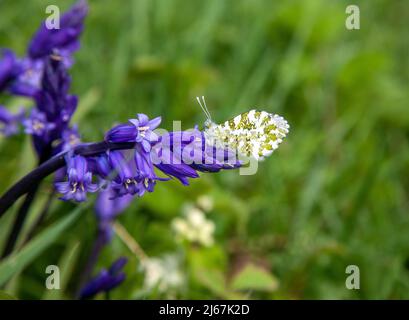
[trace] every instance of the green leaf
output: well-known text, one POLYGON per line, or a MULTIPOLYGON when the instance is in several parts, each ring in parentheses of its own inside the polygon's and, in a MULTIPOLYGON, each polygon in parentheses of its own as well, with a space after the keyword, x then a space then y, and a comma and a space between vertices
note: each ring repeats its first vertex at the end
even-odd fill
POLYGON ((225 279, 224 275, 220 270, 212 269, 206 269, 202 268, 204 269, 199 269, 195 270, 193 275, 198 282, 209 290, 214 294, 224 299, 233 300, 240 300, 245 298, 237 292, 229 291, 225 284, 225 279))
POLYGON ((0 291, 0 300, 17 300, 17 298, 3 291, 0 291))
POLYGON ((76 207, 75 210, 59 221, 50 226, 28 244, 20 251, 7 258, 0 263, 0 286, 4 285, 13 275, 21 271, 36 258, 57 239, 58 236, 65 230, 78 218, 80 214, 87 206, 76 207))
POLYGON ((249 263, 233 278, 232 282, 231 287, 236 290, 252 290, 267 291, 271 292, 276 290, 278 286, 278 282, 276 278, 270 273, 264 269, 251 263, 249 263))

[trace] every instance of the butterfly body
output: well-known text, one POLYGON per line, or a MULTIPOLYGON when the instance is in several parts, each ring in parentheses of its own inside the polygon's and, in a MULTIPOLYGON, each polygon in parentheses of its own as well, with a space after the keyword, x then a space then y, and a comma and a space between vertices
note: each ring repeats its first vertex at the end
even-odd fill
POLYGON ((205 128, 204 132, 206 140, 209 144, 219 147, 226 147, 243 156, 256 158, 256 160, 261 160, 270 155, 279 145, 288 132, 289 126, 287 122, 283 117, 263 111, 251 110, 239 115, 219 125, 214 123, 209 118, 205 123, 205 128))

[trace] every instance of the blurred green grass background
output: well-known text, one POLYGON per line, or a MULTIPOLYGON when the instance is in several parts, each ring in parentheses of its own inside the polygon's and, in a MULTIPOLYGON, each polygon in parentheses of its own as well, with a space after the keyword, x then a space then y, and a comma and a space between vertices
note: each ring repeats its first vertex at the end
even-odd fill
MULTIPOLYGON (((276 153, 260 165, 256 176, 242 176, 233 171, 202 175, 185 188, 175 181, 157 184, 155 192, 135 201, 119 220, 150 257, 171 252, 178 252, 185 284, 173 293, 142 290, 144 276, 138 269, 139 261, 117 237, 104 251, 98 267, 106 267, 121 254, 130 257, 130 263, 126 266, 127 281, 112 293, 112 298, 238 298, 285 299, 374 299, 409 298, 409 179, 408 111, 409 49, 408 41, 409 1, 355 1, 361 12, 361 30, 350 31, 345 28, 345 8, 351 1, 331 1, 211 0, 201 1, 173 0, 91 1, 81 48, 75 55, 76 63, 70 72, 73 79, 72 92, 79 95, 81 102, 75 117, 84 141, 100 141, 105 131, 115 123, 124 122, 138 112, 163 118, 162 127, 171 130, 173 120, 182 120, 184 129, 203 123, 205 119, 194 98, 204 94, 214 120, 221 122, 254 107, 285 116, 291 126, 290 134, 276 153), (178 243, 170 226, 172 219, 181 215, 183 205, 194 202, 201 195, 209 196, 215 204, 208 216, 216 225, 215 244, 209 248, 178 243), (232 279, 239 269, 250 262, 260 267, 279 285, 270 288, 237 290, 231 286, 232 279), (360 290, 348 290, 345 286, 345 267, 352 264, 359 266, 361 278, 360 290)), ((44 286, 46 265, 64 263, 65 276, 71 279, 57 298, 69 298, 95 235, 95 223, 92 210, 87 208, 75 224, 8 284, 7 291, 20 298, 50 298, 44 286)), ((44 17, 46 5, 57 4, 64 11, 73 1, 22 1, 0 0, 0 46, 12 48, 22 55, 30 38, 44 17)), ((28 137, 22 136, 0 141, 0 190, 4 191, 18 177, 22 176, 34 166, 35 161, 28 137)), ((75 208, 72 204, 54 202, 48 224, 75 208)), ((34 219, 52 186, 45 183, 30 219, 34 219)), ((13 213, 13 209, 0 222, 0 242, 4 240, 13 213)), ((6 98, 0 101, 12 108, 26 102, 6 98)))

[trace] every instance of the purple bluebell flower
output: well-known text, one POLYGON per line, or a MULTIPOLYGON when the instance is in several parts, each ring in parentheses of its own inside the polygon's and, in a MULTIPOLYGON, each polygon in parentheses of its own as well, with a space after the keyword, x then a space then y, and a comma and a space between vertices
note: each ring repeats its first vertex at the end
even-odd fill
POLYGON ((66 54, 71 54, 80 48, 79 38, 83 30, 84 20, 88 11, 88 7, 85 0, 80 0, 68 11, 61 17, 60 25, 60 29, 48 29, 44 20, 39 29, 33 37, 28 49, 28 54, 30 58, 35 59, 41 58, 53 53, 55 49, 58 49, 63 56, 66 54))
POLYGON ((86 201, 86 192, 96 192, 98 189, 98 185, 92 182, 92 173, 88 171, 86 158, 78 155, 77 156, 69 157, 67 163, 68 181, 64 182, 59 182, 55 183, 55 187, 59 193, 63 194, 62 200, 74 200, 78 202, 86 201))
MULTIPOLYGON (((77 125, 75 125, 71 128, 66 128, 62 133, 62 137, 61 141, 58 146, 55 147, 55 152, 60 151, 67 151, 71 150, 81 142, 80 136, 79 134, 77 125)), ((66 168, 62 168, 55 172, 54 180, 55 182, 59 182, 63 181, 66 175, 66 168)), ((94 172, 90 167, 90 161, 87 159, 88 170, 92 172, 93 173, 94 172)))
POLYGON ((154 166, 164 173, 169 176, 174 177, 181 181, 185 185, 189 185, 188 178, 198 178, 199 176, 197 172, 192 168, 188 165, 182 162, 180 158, 175 157, 175 156, 169 148, 160 148, 156 144, 152 150, 155 154, 155 159, 159 159, 159 161, 155 161, 154 166))
POLYGON ((66 128, 62 133, 62 145, 61 149, 64 151, 70 150, 81 142, 80 135, 78 131, 78 127, 79 126, 75 125, 74 126, 70 128, 66 128))
POLYGON ((111 165, 113 169, 116 176, 111 182, 111 186, 116 193, 116 196, 123 196, 127 194, 133 195, 138 194, 140 186, 138 185, 139 179, 138 175, 132 167, 132 161, 126 160, 122 152, 120 151, 111 151, 108 156, 111 165))
POLYGON ((44 60, 40 59, 34 60, 26 57, 19 60, 19 64, 21 69, 20 73, 10 85, 9 90, 12 94, 32 98, 34 98, 41 87, 41 81, 44 69, 44 60))
POLYGON ((194 169, 188 164, 183 162, 182 154, 182 150, 175 150, 181 148, 179 141, 184 141, 181 139, 176 139, 181 137, 181 133, 177 133, 171 132, 172 133, 167 133, 159 137, 158 143, 154 145, 152 149, 152 153, 155 159, 154 164, 158 169, 169 176, 174 177, 181 181, 185 185, 189 185, 188 178, 198 178, 199 176, 195 169, 194 169), (179 147, 179 148, 175 146, 179 144, 179 147))
POLYGON ((170 180, 167 178, 161 178, 156 175, 153 164, 151 158, 151 154, 145 151, 141 146, 137 146, 135 150, 134 157, 137 173, 138 171, 138 181, 139 191, 138 195, 141 196, 147 191, 152 193, 157 180, 162 181, 170 180))
POLYGON ((192 168, 188 165, 183 163, 179 164, 174 164, 158 163, 160 164, 155 164, 156 167, 164 173, 168 175, 176 178, 181 181, 182 185, 189 185, 189 181, 188 178, 198 178, 199 176, 197 172, 192 168))
POLYGON ((22 72, 22 69, 16 58, 14 53, 8 49, 4 49, 0 51, 0 92, 7 88, 10 83, 22 72))
POLYGON ((167 139, 171 142, 165 140, 160 146, 166 150, 167 146, 172 153, 173 157, 185 164, 198 171, 205 172, 217 172, 223 169, 228 169, 237 168, 241 166, 240 162, 237 158, 236 152, 227 148, 218 148, 207 143, 203 132, 196 127, 192 131, 170 132, 167 139))
POLYGON ((0 133, 6 136, 9 136, 17 133, 18 131, 18 124, 24 116, 24 110, 22 109, 16 114, 11 113, 8 109, 1 105, 0 106, 0 133))
POLYGON ((127 262, 127 258, 121 257, 114 262, 108 270, 104 269, 101 270, 98 275, 91 279, 88 284, 83 287, 80 294, 80 299, 87 299, 92 297, 100 293, 104 292, 108 292, 112 290, 121 284, 125 279, 126 275, 122 270, 127 262))
POLYGON ((99 175, 101 178, 106 179, 113 173, 113 169, 110 162, 107 154, 105 153, 91 159, 88 159, 94 163, 94 168, 93 172, 99 175))
POLYGON ((151 120, 144 114, 139 113, 135 119, 130 119, 128 123, 119 125, 111 129, 107 134, 105 140, 111 142, 132 142, 134 141, 141 144, 143 148, 146 152, 149 152, 151 148, 151 144, 157 142, 158 136, 152 131, 158 127, 161 121, 161 117, 157 117, 151 120))
POLYGON ((109 130, 106 135, 105 138, 106 141, 115 143, 122 142, 131 142, 135 141, 137 136, 137 132, 136 127, 132 124, 126 123, 128 124, 121 124, 114 127, 109 130))
POLYGON ((152 131, 160 125, 161 121, 161 117, 157 117, 151 120, 145 114, 139 113, 137 119, 130 119, 129 121, 136 127, 137 131, 137 135, 135 141, 141 144, 144 151, 149 152, 151 148, 151 143, 157 142, 158 136, 152 131))
POLYGON ((222 148, 217 148, 216 146, 207 144, 204 133, 197 129, 197 126, 193 131, 194 140, 183 146, 183 154, 191 152, 194 154, 198 154, 200 155, 199 159, 195 158, 193 162, 189 165, 193 168, 198 171, 205 172, 218 172, 221 170, 234 169, 239 168, 242 164, 238 159, 235 151, 230 149, 226 147, 222 148))
POLYGON ((45 140, 48 140, 49 135, 50 131, 56 127, 55 123, 48 122, 47 118, 45 113, 41 112, 36 109, 32 109, 30 116, 22 121, 23 126, 25 127, 24 131, 28 134, 35 136, 41 137, 45 140))

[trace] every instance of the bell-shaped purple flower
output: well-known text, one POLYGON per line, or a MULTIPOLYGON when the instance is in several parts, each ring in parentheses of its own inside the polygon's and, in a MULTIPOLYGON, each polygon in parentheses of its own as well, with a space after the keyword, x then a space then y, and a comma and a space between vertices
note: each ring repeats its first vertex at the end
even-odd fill
POLYGON ((75 125, 73 127, 65 129, 62 133, 62 144, 61 149, 64 151, 70 150, 81 142, 80 135, 78 131, 78 127, 79 126, 75 125))
POLYGON ((48 122, 47 118, 45 113, 41 112, 36 109, 32 109, 30 116, 22 121, 24 128, 25 133, 35 136, 42 137, 46 140, 48 139, 50 131, 54 129, 56 125, 54 123, 48 122))
POLYGON ((131 161, 125 159, 124 154, 120 151, 112 151, 108 154, 110 165, 111 165, 116 176, 111 183, 111 186, 115 192, 117 196, 123 196, 127 194, 135 195, 139 193, 138 176, 132 168, 131 165, 131 161))
POLYGON ((22 119, 24 116, 24 110, 22 109, 16 114, 11 113, 8 109, 1 105, 0 106, 0 133, 6 136, 9 136, 17 133, 18 131, 18 124, 22 119))
POLYGON ((182 156, 180 151, 174 150, 174 146, 176 139, 173 139, 173 133, 167 133, 159 137, 159 142, 153 146, 151 151, 151 155, 154 156, 154 166, 167 175, 174 177, 181 181, 185 185, 189 185, 188 178, 198 178, 199 176, 197 172, 187 164, 183 162, 182 156))
POLYGON ((132 142, 136 140, 137 135, 137 131, 136 127, 132 124, 127 123, 129 124, 121 124, 114 127, 109 130, 106 135, 105 138, 106 141, 115 143, 122 142, 132 142))
POLYGON ((162 178, 158 177, 154 171, 154 167, 151 158, 150 152, 146 152, 141 146, 137 146, 135 150, 134 157, 136 168, 138 173, 139 187, 139 191, 138 195, 141 196, 147 191, 152 193, 157 180, 163 181, 170 180, 167 178, 162 178))
POLYGON ((157 117, 151 120, 145 114, 139 113, 137 119, 132 119, 128 120, 137 128, 137 133, 135 141, 141 144, 143 149, 147 152, 149 152, 151 148, 151 143, 157 142, 158 136, 152 131, 160 125, 161 121, 161 117, 157 117))
POLYGON ((121 284, 125 279, 126 275, 122 270, 128 261, 126 257, 121 257, 114 262, 108 270, 102 269, 99 274, 89 281, 89 283, 84 286, 80 293, 80 299, 87 299, 92 297, 99 293, 108 292, 112 290, 121 284))
POLYGON ((192 168, 188 165, 184 163, 179 159, 175 159, 174 154, 167 148, 159 150, 158 151, 157 146, 155 146, 154 152, 156 152, 157 159, 161 159, 154 164, 158 169, 167 175, 174 177, 181 181, 185 185, 189 185, 188 178, 198 178, 199 176, 197 172, 192 168))
POLYGON ((87 159, 92 165, 92 171, 103 179, 113 178, 113 176, 112 176, 114 172, 113 170, 107 154, 105 152, 97 157, 87 159))
POLYGON ((85 158, 79 155, 68 158, 67 165, 68 181, 64 182, 59 182, 55 183, 55 187, 59 193, 63 194, 62 200, 74 200, 78 202, 86 201, 86 192, 96 192, 98 189, 98 185, 92 182, 92 173, 88 171, 87 162, 85 158))
POLYGON ((120 142, 135 142, 140 143, 143 149, 147 152, 149 152, 151 148, 151 144, 157 142, 158 136, 152 131, 159 126, 161 121, 161 117, 157 117, 151 120, 144 114, 138 114, 136 119, 130 119, 128 124, 121 124, 111 129, 107 134, 105 138, 106 141, 115 143, 120 142))
POLYGON ((189 182, 188 178, 198 178, 199 176, 197 172, 192 168, 188 165, 183 163, 177 164, 158 163, 160 164, 155 164, 156 167, 164 173, 168 175, 176 178, 181 181, 182 185, 189 185, 189 182))
POLYGON ((30 58, 35 59, 41 58, 50 54, 56 49, 65 53, 70 54, 79 49, 79 38, 83 30, 84 19, 86 16, 89 9, 85 0, 79 0, 74 6, 61 17, 59 29, 53 29, 47 28, 46 22, 44 21, 32 39, 28 49, 28 54, 30 58))
POLYGON ((44 60, 41 59, 35 60, 26 57, 19 60, 21 71, 9 87, 9 90, 12 94, 31 98, 35 97, 41 86, 41 81, 44 69, 44 60))

